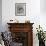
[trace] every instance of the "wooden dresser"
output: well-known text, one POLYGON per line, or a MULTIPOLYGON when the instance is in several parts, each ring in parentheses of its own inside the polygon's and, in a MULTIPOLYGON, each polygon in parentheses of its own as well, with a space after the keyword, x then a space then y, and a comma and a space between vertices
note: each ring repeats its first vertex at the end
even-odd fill
POLYGON ((10 26, 8 27, 9 29, 10 32, 11 30, 12 36, 13 41, 20 43, 22 43, 22 46, 33 46, 33 30, 31 29, 33 29, 32 25, 34 24, 32 23, 6 23, 10 26))

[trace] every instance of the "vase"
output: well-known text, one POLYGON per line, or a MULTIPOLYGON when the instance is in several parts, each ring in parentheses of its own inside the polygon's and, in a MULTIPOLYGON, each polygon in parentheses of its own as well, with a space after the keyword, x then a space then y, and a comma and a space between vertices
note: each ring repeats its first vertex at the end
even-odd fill
POLYGON ((45 41, 41 40, 39 40, 39 46, 45 46, 45 41))

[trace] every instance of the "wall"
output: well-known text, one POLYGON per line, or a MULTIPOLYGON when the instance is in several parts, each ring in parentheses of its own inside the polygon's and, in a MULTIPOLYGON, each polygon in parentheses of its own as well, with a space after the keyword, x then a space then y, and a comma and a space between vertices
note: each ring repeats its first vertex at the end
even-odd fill
MULTIPOLYGON (((39 18, 40 12, 40 0, 39 1, 37 0, 33 1, 35 0, 19 0, 21 1, 15 0, 3 0, 2 3, 2 20, 3 26, 5 26, 8 20, 12 19, 16 19, 19 20, 19 22, 24 22, 24 21, 29 19, 30 21, 35 23, 39 23, 40 16, 39 18), (22 2, 26 3, 26 16, 15 16, 15 3, 18 3, 20 2, 24 3, 22 2), (18 19, 18 18, 19 18, 20 19, 18 19), (22 20, 22 18, 23 18, 23 19, 22 20), (37 22, 37 20, 38 20, 38 21, 37 22)), ((6 28, 5 27, 5 29, 6 29, 6 28)))
POLYGON ((34 23, 33 28, 33 37, 34 35, 33 40, 33 45, 38 46, 38 40, 36 36, 36 26, 37 28, 39 23, 40 25, 40 16, 39 18, 40 14, 40 0, 18 0, 20 1, 16 0, 2 0, 2 19, 3 31, 7 31, 8 26, 7 28, 7 22, 11 19, 16 19, 20 21, 18 22, 25 22, 25 20, 30 20, 31 23, 34 23), (26 16, 15 16, 15 3, 20 3, 18 2, 22 3, 26 3, 26 16), (37 39, 37 40, 36 41, 36 39, 37 39))
POLYGON ((46 20, 45 22, 46 18, 46 0, 40 0, 40 23, 43 28, 44 31, 46 31, 46 20))
POLYGON ((45 6, 43 5, 42 7, 42 2, 39 0, 18 0, 20 1, 16 0, 2 0, 2 23, 3 29, 1 30, 6 31, 8 30, 7 22, 12 19, 16 19, 20 21, 18 22, 25 22, 25 20, 30 20, 31 23, 34 23, 33 28, 33 44, 34 46, 38 46, 38 40, 36 36, 36 26, 37 28, 40 23, 44 30, 45 28, 46 30, 45 26, 46 28, 46 22, 45 21, 46 17, 41 11, 43 10, 41 8, 45 6), (15 3, 26 3, 26 16, 15 16, 15 3))
POLYGON ((40 0, 40 6, 41 12, 45 14, 46 12, 46 0, 40 0))
POLYGON ((3 31, 1 30, 2 24, 2 0, 0 0, 0 31, 3 31))

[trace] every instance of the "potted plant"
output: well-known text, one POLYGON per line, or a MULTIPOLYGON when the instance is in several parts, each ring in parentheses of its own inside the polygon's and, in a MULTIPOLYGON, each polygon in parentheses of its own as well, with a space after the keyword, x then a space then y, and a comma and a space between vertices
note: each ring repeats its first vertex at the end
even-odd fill
POLYGON ((39 28, 35 28, 37 29, 37 33, 36 36, 38 36, 39 44, 39 46, 45 46, 45 37, 42 27, 41 28, 39 24, 39 28))

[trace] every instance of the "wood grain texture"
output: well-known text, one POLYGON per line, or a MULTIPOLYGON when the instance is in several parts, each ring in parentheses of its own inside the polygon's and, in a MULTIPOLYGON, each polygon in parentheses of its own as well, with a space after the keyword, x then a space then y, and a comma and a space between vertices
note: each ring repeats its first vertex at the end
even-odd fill
MULTIPOLYGON (((31 29, 33 29, 32 25, 34 24, 32 23, 6 23, 9 25, 8 29, 9 27, 9 32, 10 30, 13 34, 14 31, 14 33, 19 32, 28 32, 28 41, 27 39, 28 43, 28 46, 33 46, 33 30, 31 29)), ((14 37, 15 39, 15 36, 14 37)), ((26 44, 26 46, 27 46, 27 45, 26 44)))

